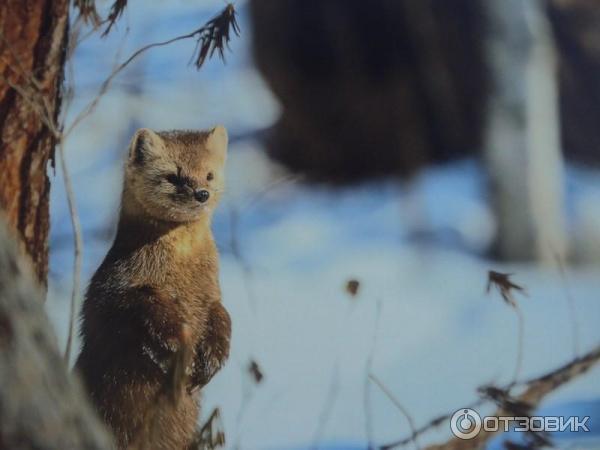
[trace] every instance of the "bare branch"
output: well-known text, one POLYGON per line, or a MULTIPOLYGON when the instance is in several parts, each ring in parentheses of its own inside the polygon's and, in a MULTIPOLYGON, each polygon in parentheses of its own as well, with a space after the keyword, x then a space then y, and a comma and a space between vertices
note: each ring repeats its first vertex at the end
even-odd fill
MULTIPOLYGON (((373 427, 371 413, 370 380, 370 376, 373 366, 373 362, 377 341, 377 336, 381 314, 382 304, 381 299, 378 299, 376 305, 376 313, 374 330, 370 349, 366 363, 366 370, 364 382, 363 400, 365 415, 365 427, 369 450, 372 448, 373 440, 373 427)), ((354 290, 349 293, 353 295, 352 293, 354 290)), ((356 290, 358 290, 358 285, 356 290)))
MULTIPOLYGON (((236 418, 236 425, 237 433, 233 444, 230 448, 237 449, 241 448, 242 430, 242 425, 247 409, 249 406, 254 394, 254 389, 258 384, 256 374, 251 370, 245 370, 246 368, 242 368, 242 394, 241 403, 236 418)), ((251 368, 254 360, 250 360, 249 366, 247 368, 251 368)))
POLYGON ((488 294, 493 286, 495 287, 506 304, 512 307, 517 315, 518 324, 517 325, 517 353, 515 369, 513 376, 512 384, 516 383, 521 371, 523 360, 524 336, 524 318, 523 313, 513 295, 513 291, 517 291, 526 296, 526 290, 521 286, 513 282, 510 278, 512 274, 501 273, 491 270, 488 273, 488 281, 486 291, 488 294))
POLYGON ((340 373, 339 368, 339 356, 335 362, 327 394, 325 397, 323 405, 317 421, 317 428, 315 432, 311 449, 317 450, 321 440, 334 407, 336 398, 338 394, 339 390, 340 373))
POLYGON ((36 90, 26 86, 15 83, 0 73, 0 80, 4 82, 16 92, 30 105, 32 109, 39 117, 41 122, 48 128, 55 138, 60 139, 60 133, 58 130, 57 126, 47 108, 48 106, 47 102, 43 101, 42 98, 36 90))
POLYGON ((258 300, 253 287, 253 275, 251 266, 242 253, 240 244, 239 233, 239 228, 240 212, 235 205, 231 204, 229 209, 230 217, 230 246, 232 254, 242 271, 244 284, 248 303, 253 313, 256 314, 258 306, 258 300))
POLYGON ((64 148, 64 141, 60 140, 58 146, 58 150, 59 158, 63 175, 64 184, 70 215, 73 232, 74 246, 73 282, 70 305, 68 337, 65 352, 65 361, 67 365, 69 364, 74 336, 75 320, 80 288, 80 282, 82 263, 82 255, 83 241, 81 227, 77 210, 74 191, 68 169, 66 163, 64 148))
MULTIPOLYGON (((230 3, 219 15, 212 19, 203 26, 187 34, 181 35, 165 41, 149 44, 140 48, 130 56, 125 61, 115 68, 102 84, 96 96, 78 115, 64 133, 66 138, 78 124, 86 117, 92 113, 103 96, 108 90, 114 78, 130 64, 134 60, 140 55, 153 48, 165 46, 181 40, 196 38, 204 44, 206 41, 212 48, 208 56, 211 58, 216 48, 219 50, 219 54, 224 60, 224 45, 226 46, 229 41, 229 29, 225 30, 225 17, 238 35, 239 30, 235 17, 235 8, 230 3)), ((206 55, 203 58, 198 57, 196 64, 198 69, 203 65, 206 55)))
POLYGON ((512 381, 513 383, 517 382, 520 375, 523 363, 524 341, 524 334, 525 330, 524 317, 523 313, 520 307, 516 303, 514 309, 517 316, 517 352, 515 368, 512 381))
POLYGON ((245 203, 240 206, 240 209, 242 212, 246 210, 260 202, 268 193, 282 185, 292 185, 298 183, 304 179, 304 175, 285 175, 276 179, 269 183, 258 192, 251 196, 245 203))
MULTIPOLYGON (((468 408, 476 408, 488 400, 493 400, 501 405, 492 415, 497 416, 515 416, 513 409, 517 404, 522 408, 526 407, 531 411, 535 410, 545 397, 563 385, 584 374, 600 361, 600 344, 581 358, 577 358, 567 364, 539 377, 527 381, 519 385, 510 384, 507 388, 493 388, 492 392, 489 387, 484 388, 488 397, 468 406, 468 408), (516 396, 511 396, 510 390, 518 386, 523 386, 523 392, 516 396), (503 394, 494 396, 494 392, 503 394)), ((498 433, 482 431, 476 437, 470 440, 462 440, 458 438, 451 439, 445 443, 428 446, 423 450, 474 450, 483 449, 486 443, 498 433)), ((420 435, 446 422, 452 417, 452 413, 439 417, 417 430, 415 434, 420 435)), ((380 447, 381 450, 388 450, 406 445, 410 439, 406 438, 380 447)))
POLYGON ((18 80, 22 80, 21 83, 12 80, 9 75, 0 74, 0 79, 3 81, 25 100, 38 115, 42 122, 54 136, 55 138, 60 139, 60 134, 52 112, 53 111, 46 97, 43 93, 44 89, 33 73, 25 68, 25 65, 11 43, 0 30, 0 48, 5 48, 9 51, 5 53, 0 53, 0 57, 5 57, 10 54, 10 58, 6 67, 14 73, 18 80))
POLYGON ((407 421, 411 430, 411 435, 410 439, 414 444, 416 449, 420 450, 420 446, 417 439, 417 429, 414 420, 409 412, 393 394, 374 374, 370 374, 369 377, 382 391, 390 400, 399 411, 403 414, 407 421))
POLYGON ((554 256, 558 266, 561 279, 563 285, 569 311, 569 315, 571 323, 572 337, 574 357, 578 357, 580 352, 579 347, 579 325, 577 317, 575 301, 572 295, 565 266, 561 257, 558 253, 554 252, 554 256))

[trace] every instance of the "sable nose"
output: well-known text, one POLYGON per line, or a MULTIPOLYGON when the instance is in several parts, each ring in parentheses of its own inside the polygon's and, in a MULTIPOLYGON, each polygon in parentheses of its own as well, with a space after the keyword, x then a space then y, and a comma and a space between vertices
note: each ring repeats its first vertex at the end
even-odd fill
POLYGON ((210 193, 206 190, 202 189, 204 190, 199 190, 194 192, 194 195, 195 199, 201 203, 205 203, 209 198, 210 197, 210 193))

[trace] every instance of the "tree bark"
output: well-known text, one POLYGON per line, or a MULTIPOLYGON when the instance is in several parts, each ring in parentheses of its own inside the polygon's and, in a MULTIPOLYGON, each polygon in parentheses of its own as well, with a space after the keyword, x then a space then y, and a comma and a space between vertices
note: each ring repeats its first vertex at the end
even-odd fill
POLYGON ((66 44, 68 36, 68 0, 5 0, 0 3, 0 174, 0 207, 5 211, 6 219, 11 227, 18 232, 22 249, 31 259, 38 282, 45 287, 48 268, 49 196, 50 183, 47 174, 47 166, 52 157, 57 138, 56 123, 60 107, 66 44))

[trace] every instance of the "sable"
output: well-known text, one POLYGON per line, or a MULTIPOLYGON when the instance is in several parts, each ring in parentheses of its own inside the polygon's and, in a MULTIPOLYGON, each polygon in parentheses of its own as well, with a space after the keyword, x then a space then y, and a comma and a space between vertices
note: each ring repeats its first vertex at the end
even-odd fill
POLYGON ((92 401, 101 417, 114 434, 119 449, 185 449, 192 441, 199 412, 199 391, 222 366, 228 357, 231 331, 230 317, 222 305, 218 276, 218 254, 210 228, 212 215, 224 186, 223 170, 227 148, 227 131, 220 126, 207 132, 184 131, 156 132, 146 129, 138 130, 131 141, 125 173, 120 219, 114 243, 90 282, 82 312, 81 334, 83 345, 76 367, 82 376, 92 401))

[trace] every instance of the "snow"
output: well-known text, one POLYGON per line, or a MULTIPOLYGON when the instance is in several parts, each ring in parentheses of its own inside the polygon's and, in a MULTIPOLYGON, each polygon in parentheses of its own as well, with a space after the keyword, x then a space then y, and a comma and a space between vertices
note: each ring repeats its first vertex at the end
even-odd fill
MULTIPOLYGON (((301 449, 321 442, 321 448, 366 448, 366 395, 375 443, 387 443, 411 433, 406 419, 374 383, 366 384, 367 366, 399 400, 419 426, 441 413, 453 412, 477 399, 475 389, 485 383, 509 383, 515 366, 517 346, 517 316, 496 294, 485 295, 487 270, 515 273, 514 280, 527 288, 528 297, 517 297, 525 318, 523 378, 539 375, 568 361, 574 354, 574 330, 568 298, 573 299, 576 315, 576 340, 580 353, 600 343, 600 278, 597 264, 568 267, 565 280, 557 268, 528 265, 500 265, 483 257, 496 229, 485 193, 485 179, 480 166, 472 160, 425 171, 410 188, 388 180, 337 190, 297 182, 266 157, 260 143, 248 138, 233 139, 227 167, 228 188, 214 221, 214 231, 221 254, 222 298, 234 321, 231 360, 204 391, 203 416, 220 406, 229 445, 249 449, 301 449), (265 379, 255 386, 247 372, 248 361, 257 361, 265 379), (361 281, 357 297, 351 297, 344 288, 350 278, 361 281), (232 236, 239 246, 239 258, 232 253, 232 236)), ((116 221, 125 147, 135 127, 200 128, 224 122, 232 136, 243 136, 272 124, 279 114, 278 105, 251 62, 248 45, 250 37, 244 3, 240 1, 242 37, 234 39, 227 65, 213 59, 199 72, 187 66, 194 42, 183 42, 148 53, 121 75, 98 107, 70 136, 66 148, 84 232, 84 280, 88 280, 108 249, 116 221)), ((91 99, 122 46, 120 60, 142 44, 185 33, 220 9, 223 2, 177 2, 167 10, 161 2, 143 3, 132 1, 126 19, 106 41, 93 36, 80 47, 74 58, 76 97, 68 114, 69 120, 91 99)), ((66 339, 72 263, 71 229, 60 170, 52 176, 50 281, 47 308, 63 346, 66 339)), ((567 173, 568 222, 579 246, 585 238, 589 259, 598 258, 600 174, 572 168, 567 173)), ((577 405, 600 401, 599 369, 557 391, 545 404, 563 411, 579 411, 577 405)), ((449 437, 449 425, 420 438, 420 445, 449 437)))

